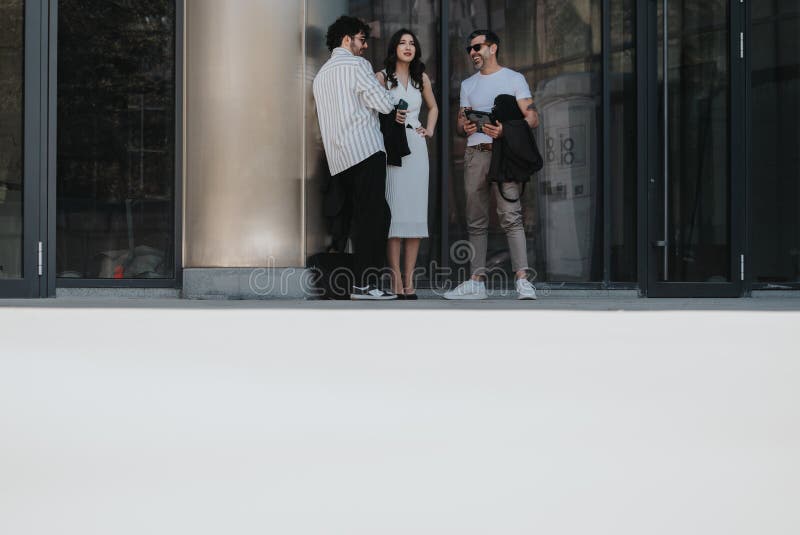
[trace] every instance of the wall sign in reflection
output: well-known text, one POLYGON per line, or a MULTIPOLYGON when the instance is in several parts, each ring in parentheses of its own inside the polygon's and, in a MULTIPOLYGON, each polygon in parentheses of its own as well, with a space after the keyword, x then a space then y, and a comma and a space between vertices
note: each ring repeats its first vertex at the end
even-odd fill
POLYGON ((582 124, 558 128, 550 128, 545 131, 546 161, 546 165, 557 165, 561 167, 567 167, 575 165, 585 165, 586 161, 586 125, 582 124))
POLYGON ((543 191, 548 195, 564 198, 588 195, 591 190, 590 185, 585 181, 576 184, 576 177, 581 176, 588 179, 590 173, 581 173, 574 168, 585 167, 587 160, 587 124, 582 124, 563 127, 552 127, 545 129, 545 144, 546 148, 545 161, 546 166, 560 170, 569 169, 568 176, 573 184, 558 182, 554 184, 549 180, 542 181, 543 191))

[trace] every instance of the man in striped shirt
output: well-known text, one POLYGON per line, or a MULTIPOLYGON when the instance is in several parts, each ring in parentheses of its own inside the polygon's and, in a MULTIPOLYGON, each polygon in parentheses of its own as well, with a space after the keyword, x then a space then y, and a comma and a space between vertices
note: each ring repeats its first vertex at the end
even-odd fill
POLYGON ((389 209, 385 197, 386 155, 377 113, 387 114, 394 110, 393 100, 388 91, 377 82, 370 63, 361 56, 368 46, 369 27, 359 19, 343 15, 328 28, 326 40, 332 56, 320 69, 313 82, 313 90, 322 139, 331 175, 341 183, 351 200, 354 214, 353 233, 355 285, 350 298, 375 300, 394 299, 395 295, 380 290, 378 273, 385 265, 386 246, 390 219, 389 209))

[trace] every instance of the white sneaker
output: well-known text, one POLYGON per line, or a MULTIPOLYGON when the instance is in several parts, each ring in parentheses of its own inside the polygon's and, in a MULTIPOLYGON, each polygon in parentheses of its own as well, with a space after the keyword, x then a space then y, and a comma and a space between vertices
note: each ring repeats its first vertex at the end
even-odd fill
POLYGON ((485 282, 469 279, 458 286, 454 289, 445 293, 443 297, 449 300, 479 300, 486 299, 487 297, 485 282))
POLYGON ((534 286, 525 278, 520 278, 516 280, 516 288, 518 295, 517 299, 522 300, 536 300, 537 298, 534 286))
POLYGON ((383 291, 371 285, 362 288, 354 286, 350 296, 351 300, 393 300, 398 297, 394 294, 383 291))

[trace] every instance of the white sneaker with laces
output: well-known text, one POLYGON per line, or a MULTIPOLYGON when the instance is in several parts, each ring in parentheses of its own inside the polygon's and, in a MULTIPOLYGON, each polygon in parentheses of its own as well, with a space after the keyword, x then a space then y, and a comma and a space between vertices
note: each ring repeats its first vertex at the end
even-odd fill
POLYGON ((351 300, 393 300, 398 297, 394 294, 383 291, 371 285, 364 287, 358 287, 354 286, 350 296, 351 300))
POLYGON ((483 281, 478 281, 469 279, 450 291, 446 292, 443 296, 445 299, 452 300, 480 300, 488 298, 485 284, 483 281))
POLYGON ((536 300, 537 298, 535 288, 527 279, 523 278, 518 278, 516 281, 516 288, 518 295, 517 299, 522 300, 536 300))

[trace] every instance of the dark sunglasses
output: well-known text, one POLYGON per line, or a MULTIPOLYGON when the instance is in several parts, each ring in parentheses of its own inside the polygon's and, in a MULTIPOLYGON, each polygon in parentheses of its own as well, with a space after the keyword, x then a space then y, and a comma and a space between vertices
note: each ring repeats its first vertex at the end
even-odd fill
POLYGON ((465 48, 465 49, 468 54, 472 51, 477 52, 479 52, 483 46, 489 46, 493 43, 486 42, 482 42, 484 43, 479 43, 474 45, 470 45, 465 48))

